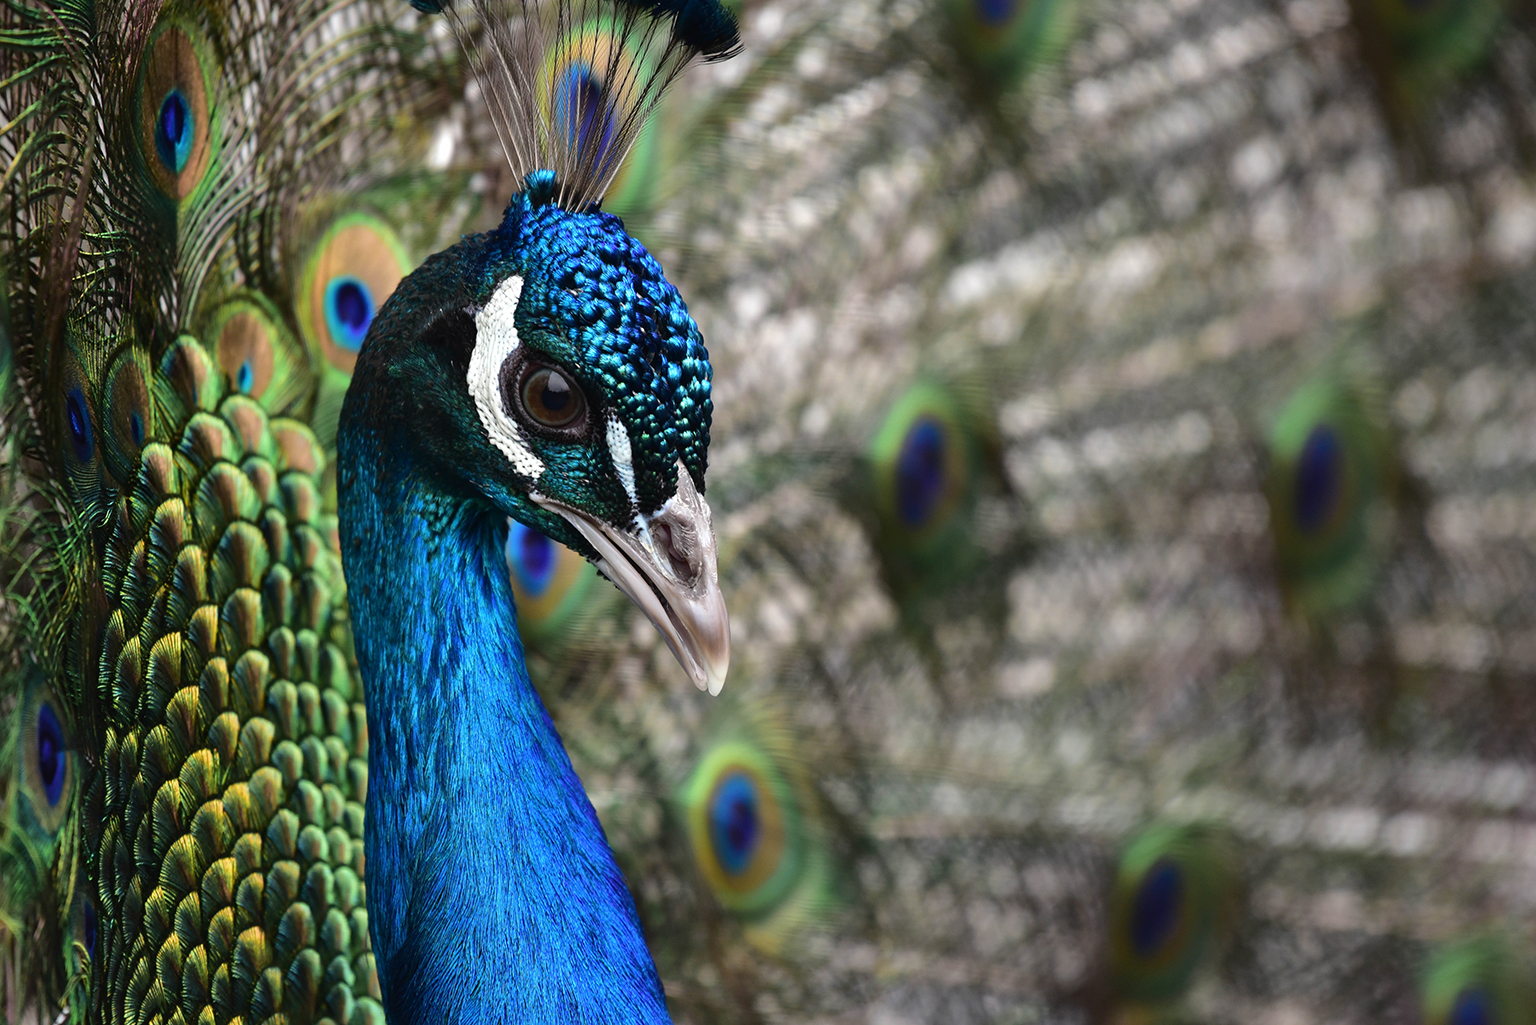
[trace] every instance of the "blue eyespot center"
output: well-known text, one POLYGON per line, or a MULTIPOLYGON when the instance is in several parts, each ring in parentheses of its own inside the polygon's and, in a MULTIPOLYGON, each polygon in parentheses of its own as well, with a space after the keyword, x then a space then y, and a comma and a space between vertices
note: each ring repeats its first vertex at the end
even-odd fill
POLYGON ((1450 1014, 1447 1020, 1448 1025, 1492 1025, 1494 1018, 1492 1001, 1486 989, 1475 984, 1458 992, 1450 1014))
POLYGON ((574 65, 566 70, 555 90, 555 114, 557 123, 563 128, 569 142, 581 156, 582 161, 603 172, 607 172, 615 133, 614 111, 601 81, 589 65, 574 65))
POLYGON ((235 383, 238 390, 243 393, 251 392, 254 382, 254 373, 249 359, 243 361, 237 371, 235 378, 235 383))
POLYGON ((974 5, 977 15, 982 22, 989 26, 1001 26, 1014 14, 1019 0, 974 0, 974 5))
POLYGON ((1156 955, 1176 933, 1181 923, 1184 885, 1182 873, 1178 866, 1165 857, 1157 861, 1148 869, 1136 891, 1131 912, 1130 931, 1131 944, 1137 956, 1148 957, 1156 955))
POLYGON ((727 775, 717 784, 709 808, 709 828, 711 843, 722 867, 729 875, 740 875, 749 868, 760 845, 762 833, 758 793, 754 781, 744 773, 737 771, 727 775))
POLYGON ((97 956, 96 944, 98 933, 98 915, 93 901, 88 897, 84 899, 83 916, 83 927, 85 944, 88 952, 93 959, 97 956))
POLYGON ((325 315, 331 338, 339 347, 354 352, 359 351, 377 310, 370 291, 364 282, 350 275, 341 275, 331 279, 327 286, 325 300, 325 315))
POLYGON ((949 461, 944 427, 934 419, 922 418, 909 429, 898 454, 895 473, 897 511, 903 523, 912 528, 924 526, 942 502, 949 473, 949 461))
POLYGON ((514 521, 510 524, 507 548, 507 556, 518 582, 531 598, 538 598, 548 591, 554 579, 558 563, 558 552, 555 542, 540 532, 514 521))
POLYGON ((65 781, 67 752, 62 729, 57 717, 50 705, 44 703, 39 705, 36 738, 39 778, 50 807, 56 806, 61 798, 65 781))
POLYGON ((91 461, 94 449, 89 411, 82 388, 77 387, 70 390, 66 397, 66 417, 71 447, 76 458, 83 463, 91 461))
POLYGON ((136 447, 142 447, 145 439, 144 419, 141 413, 136 410, 129 413, 129 428, 131 437, 136 447))
POLYGON ((157 153, 163 165, 173 173, 181 173, 190 157, 194 133, 189 105, 181 90, 174 87, 162 100, 155 127, 155 144, 157 153))
POLYGON ((1340 498, 1343 457, 1343 449, 1335 429, 1325 425, 1317 425, 1309 434, 1298 458, 1295 473, 1295 514, 1298 526, 1304 533, 1312 533, 1326 526, 1333 518, 1340 498))

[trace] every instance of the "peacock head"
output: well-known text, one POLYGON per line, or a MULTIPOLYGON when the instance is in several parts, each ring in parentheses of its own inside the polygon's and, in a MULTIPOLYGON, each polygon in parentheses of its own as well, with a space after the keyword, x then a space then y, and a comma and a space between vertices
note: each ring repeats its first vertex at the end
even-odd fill
POLYGON ((718 694, 729 663, 728 621, 717 578, 715 538, 703 493, 711 417, 710 364, 699 330, 657 262, 614 216, 591 209, 571 212, 554 201, 554 174, 536 171, 510 204, 500 228, 456 248, 460 265, 452 269, 428 261, 384 307, 363 349, 358 370, 382 360, 395 381, 443 382, 439 385, 406 385, 400 394, 421 429, 409 443, 422 446, 427 465, 511 517, 582 553, 648 614, 696 685, 718 694), (443 308, 438 290, 446 273, 464 281, 468 302, 443 308))

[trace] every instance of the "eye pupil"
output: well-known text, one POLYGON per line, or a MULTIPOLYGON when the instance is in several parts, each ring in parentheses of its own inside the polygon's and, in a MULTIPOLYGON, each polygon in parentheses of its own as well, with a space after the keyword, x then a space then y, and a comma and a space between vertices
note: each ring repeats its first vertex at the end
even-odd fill
POLYGON ((87 898, 84 905, 84 938, 87 949, 93 958, 96 956, 96 945, 98 930, 98 918, 94 903, 87 898))
POLYGON ((932 418, 924 418, 913 425, 902 445, 896 468, 897 506, 902 520, 909 526, 915 528, 922 526, 939 506, 943 497, 948 474, 948 453, 943 427, 932 418))
POLYGON ((563 411, 571 401, 571 394, 569 388, 563 380, 551 374, 546 382, 541 395, 541 400, 546 409, 557 412, 563 411))
POLYGON ((547 367, 537 367, 525 377, 522 389, 522 403, 528 415, 541 426, 552 428, 563 428, 575 424, 583 413, 584 405, 582 395, 561 372, 547 367))
POLYGON ((354 330, 362 327, 369 318, 368 304, 362 295, 361 290, 356 282, 346 282, 337 289, 337 305, 338 319, 354 330))
POLYGON ((1450 1025, 1486 1025, 1493 1021, 1493 1003, 1487 991, 1480 986, 1474 985, 1461 990, 1456 997, 1449 1020, 1450 1025))
POLYGON ((1338 437, 1330 427, 1319 424, 1308 436, 1297 463, 1296 474, 1296 513, 1299 524, 1304 532, 1313 533, 1327 524, 1336 509, 1341 489, 1340 473, 1344 453, 1338 437))
POLYGON ((750 801, 743 799, 730 802, 725 830, 730 846, 735 850, 751 849, 756 838, 757 826, 755 811, 750 801))
POLYGON ((1009 0, 976 0, 977 13, 984 22, 991 26, 1002 25, 1012 12, 1014 4, 1009 0))
POLYGON ((547 574, 552 565, 555 555, 553 543, 543 534, 529 529, 523 536, 521 548, 523 560, 531 575, 541 577, 547 574))
POLYGON ((557 87, 556 112, 557 121, 565 127, 567 136, 584 160, 591 160, 594 165, 605 170, 612 144, 615 125, 609 102, 601 81, 590 67, 576 66, 567 71, 564 81, 557 87))

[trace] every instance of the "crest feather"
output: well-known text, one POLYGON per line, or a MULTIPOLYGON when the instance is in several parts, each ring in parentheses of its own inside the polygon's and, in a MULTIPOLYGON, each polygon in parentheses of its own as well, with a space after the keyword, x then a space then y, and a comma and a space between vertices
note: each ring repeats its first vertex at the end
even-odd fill
POLYGON ((483 88, 496 131, 517 181, 540 169, 555 172, 554 203, 573 211, 598 204, 668 85, 695 59, 713 61, 727 58, 741 49, 735 18, 718 0, 472 0, 468 16, 443 0, 411 0, 418 9, 447 16, 483 88))

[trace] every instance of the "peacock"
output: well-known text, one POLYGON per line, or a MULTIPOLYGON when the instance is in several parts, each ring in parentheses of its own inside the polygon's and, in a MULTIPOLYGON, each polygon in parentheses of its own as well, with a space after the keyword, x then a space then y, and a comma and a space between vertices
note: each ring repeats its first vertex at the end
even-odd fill
POLYGON ((729 626, 716 572, 715 536, 703 490, 712 411, 710 363, 698 329, 652 256, 597 206, 660 89, 694 56, 726 58, 737 44, 734 20, 708 2, 673 14, 663 5, 533 12, 513 22, 482 8, 484 81, 498 132, 524 183, 497 228, 432 257, 396 287, 368 329, 341 412, 337 438, 339 536, 359 672, 369 695, 368 919, 386 1018, 393 1021, 669 1021, 665 1001, 632 901, 589 802, 523 665, 506 556, 509 517, 585 555, 648 614, 699 688, 718 695, 729 663, 729 626), (666 40, 654 57, 642 49, 658 35, 666 40))
MULTIPOLYGON (((1520 3, 1309 0, 729 0, 741 52, 693 62, 616 145, 580 47, 616 54, 617 0, 565 4, 575 47, 542 48, 533 91, 496 93, 529 40, 504 13, 465 4, 418 12, 397 0, 235 8, 26 2, 3 8, 4 523, 3 1011, 11 1021, 193 1020, 338 1022, 467 1016, 518 1021, 579 976, 594 1020, 865 1025, 1301 1025, 1316 1022, 1482 1025, 1536 1021, 1531 873, 1536 807, 1536 460, 1536 230, 1529 12, 1520 3), (729 679, 717 695, 639 567, 681 535, 654 518, 706 497, 729 639, 729 679), (604 416, 636 371, 688 388, 694 329, 708 342, 708 459, 624 420, 637 518, 604 416), (631 313, 676 341, 675 372, 628 362, 605 346, 613 295, 633 286, 631 313), (451 692, 442 681, 476 681, 475 659, 522 662, 531 692, 451 692), (561 810, 560 830, 495 829, 520 792, 561 810), (515 156, 533 123, 585 170, 515 156), (353 535, 446 523, 447 547, 353 535), (563 858, 515 861, 542 841, 593 857, 579 883, 563 858), (539 487, 517 465, 580 469, 539 487), (561 958, 562 928, 601 924, 561 958), (550 284, 579 266, 577 295, 550 284)), ((696 3, 667 3, 635 73, 649 77, 696 3)))

